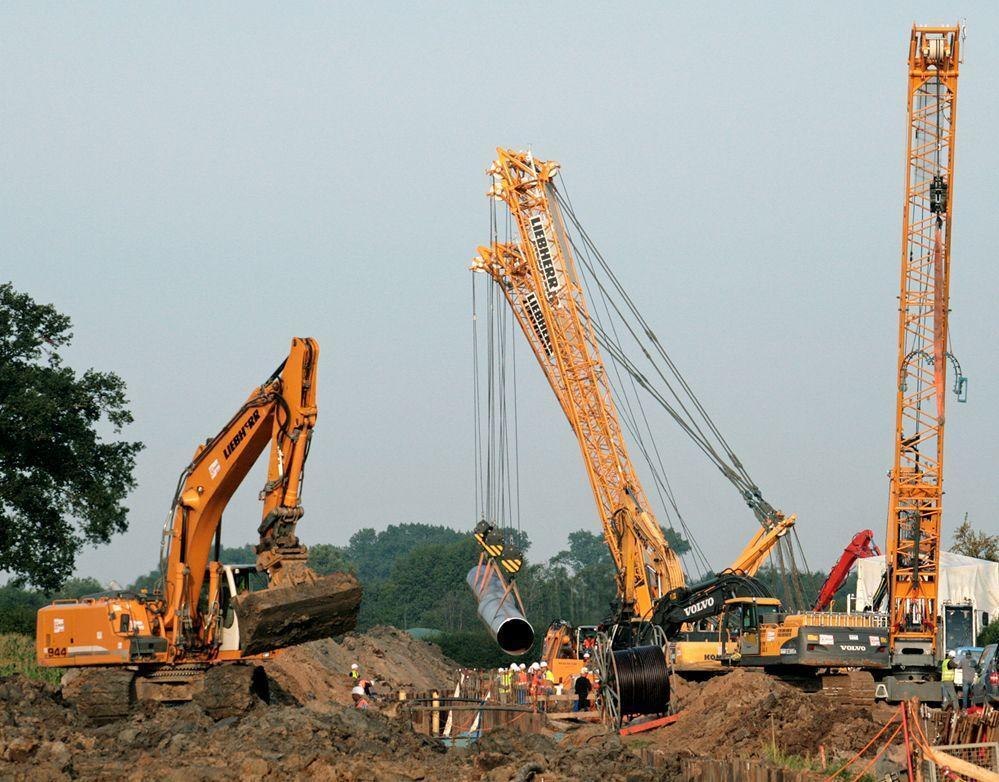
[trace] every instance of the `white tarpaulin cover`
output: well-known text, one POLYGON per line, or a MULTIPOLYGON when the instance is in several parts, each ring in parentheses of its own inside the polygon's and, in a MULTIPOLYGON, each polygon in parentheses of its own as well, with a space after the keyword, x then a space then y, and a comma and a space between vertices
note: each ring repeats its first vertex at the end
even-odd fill
MULTIPOLYGON (((987 613, 990 621, 999 618, 999 563, 944 551, 941 554, 941 569, 938 599, 940 604, 949 603, 957 604, 971 601, 977 611, 987 613)), ((885 556, 877 556, 858 560, 856 564, 858 576, 856 595, 858 608, 869 605, 885 571, 885 556)))

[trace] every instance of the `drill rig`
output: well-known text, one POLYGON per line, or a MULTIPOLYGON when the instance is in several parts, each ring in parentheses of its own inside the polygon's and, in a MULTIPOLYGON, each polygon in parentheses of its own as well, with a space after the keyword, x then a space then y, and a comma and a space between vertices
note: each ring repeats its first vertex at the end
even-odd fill
POLYGON ((953 389, 959 401, 965 401, 967 381, 949 347, 948 325, 956 104, 963 29, 958 25, 951 27, 913 27, 909 44, 907 104, 908 128, 899 310, 896 415, 886 540, 886 580, 889 620, 889 650, 892 674, 885 679, 878 693, 892 701, 914 696, 933 701, 940 700, 938 619, 941 609, 938 601, 947 365, 952 363, 955 374, 953 389))
POLYGON ((316 416, 316 377, 319 348, 315 339, 293 339, 288 357, 248 398, 219 432, 197 447, 193 459, 181 474, 163 533, 159 586, 151 592, 114 591, 74 600, 58 600, 38 611, 36 649, 39 666, 75 669, 63 691, 73 694, 80 712, 102 722, 126 713, 134 699, 189 700, 206 692, 218 704, 228 696, 212 683, 254 688, 266 696, 265 678, 253 664, 288 646, 343 633, 355 627, 362 588, 353 576, 342 572, 319 578, 307 565, 307 550, 294 533, 303 513, 300 494, 316 416), (222 515, 231 497, 267 445, 271 445, 267 479, 259 496, 264 504, 255 564, 227 565, 220 562, 222 515), (268 587, 252 592, 251 573, 264 573, 268 587), (249 663, 238 667, 220 664, 249 663))

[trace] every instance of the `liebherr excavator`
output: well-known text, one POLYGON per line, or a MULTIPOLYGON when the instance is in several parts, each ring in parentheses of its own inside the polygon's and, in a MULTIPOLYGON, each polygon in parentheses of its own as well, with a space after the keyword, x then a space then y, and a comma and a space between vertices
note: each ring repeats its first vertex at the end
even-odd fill
POLYGON ((256 664, 281 648, 346 632, 355 626, 362 588, 352 574, 338 573, 319 578, 307 565, 307 550, 294 534, 303 510, 299 496, 317 414, 316 381, 319 348, 316 340, 295 338, 287 358, 248 398, 223 428, 196 449, 193 459, 181 474, 164 529, 161 550, 161 582, 152 593, 115 591, 73 600, 58 600, 38 611, 36 649, 40 666, 74 668, 64 687, 82 713, 100 722, 125 714, 135 699, 173 701, 205 697, 224 712, 227 698, 238 699, 252 689, 266 698, 266 678, 256 664), (264 502, 256 564, 229 565, 219 562, 222 515, 230 498, 269 443, 270 454, 267 478, 259 497, 264 502), (251 592, 251 573, 266 574, 267 588, 251 592))

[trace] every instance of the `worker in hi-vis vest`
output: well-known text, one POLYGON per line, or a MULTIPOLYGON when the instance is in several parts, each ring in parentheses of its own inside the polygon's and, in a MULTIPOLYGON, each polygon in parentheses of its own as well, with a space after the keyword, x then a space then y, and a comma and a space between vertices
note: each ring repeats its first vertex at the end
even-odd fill
POLYGON ((942 709, 952 705, 957 706, 958 702, 957 694, 954 681, 956 664, 955 657, 955 653, 952 649, 941 662, 942 709))

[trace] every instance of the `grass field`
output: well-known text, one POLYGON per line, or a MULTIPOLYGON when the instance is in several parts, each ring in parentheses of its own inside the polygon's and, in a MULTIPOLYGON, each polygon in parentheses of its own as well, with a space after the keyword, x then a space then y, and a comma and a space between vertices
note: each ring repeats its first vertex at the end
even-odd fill
POLYGON ((44 681, 53 684, 58 684, 63 673, 62 669, 51 669, 41 668, 36 664, 35 657, 34 639, 30 636, 18 634, 0 634, 0 677, 20 672, 30 678, 44 681))

